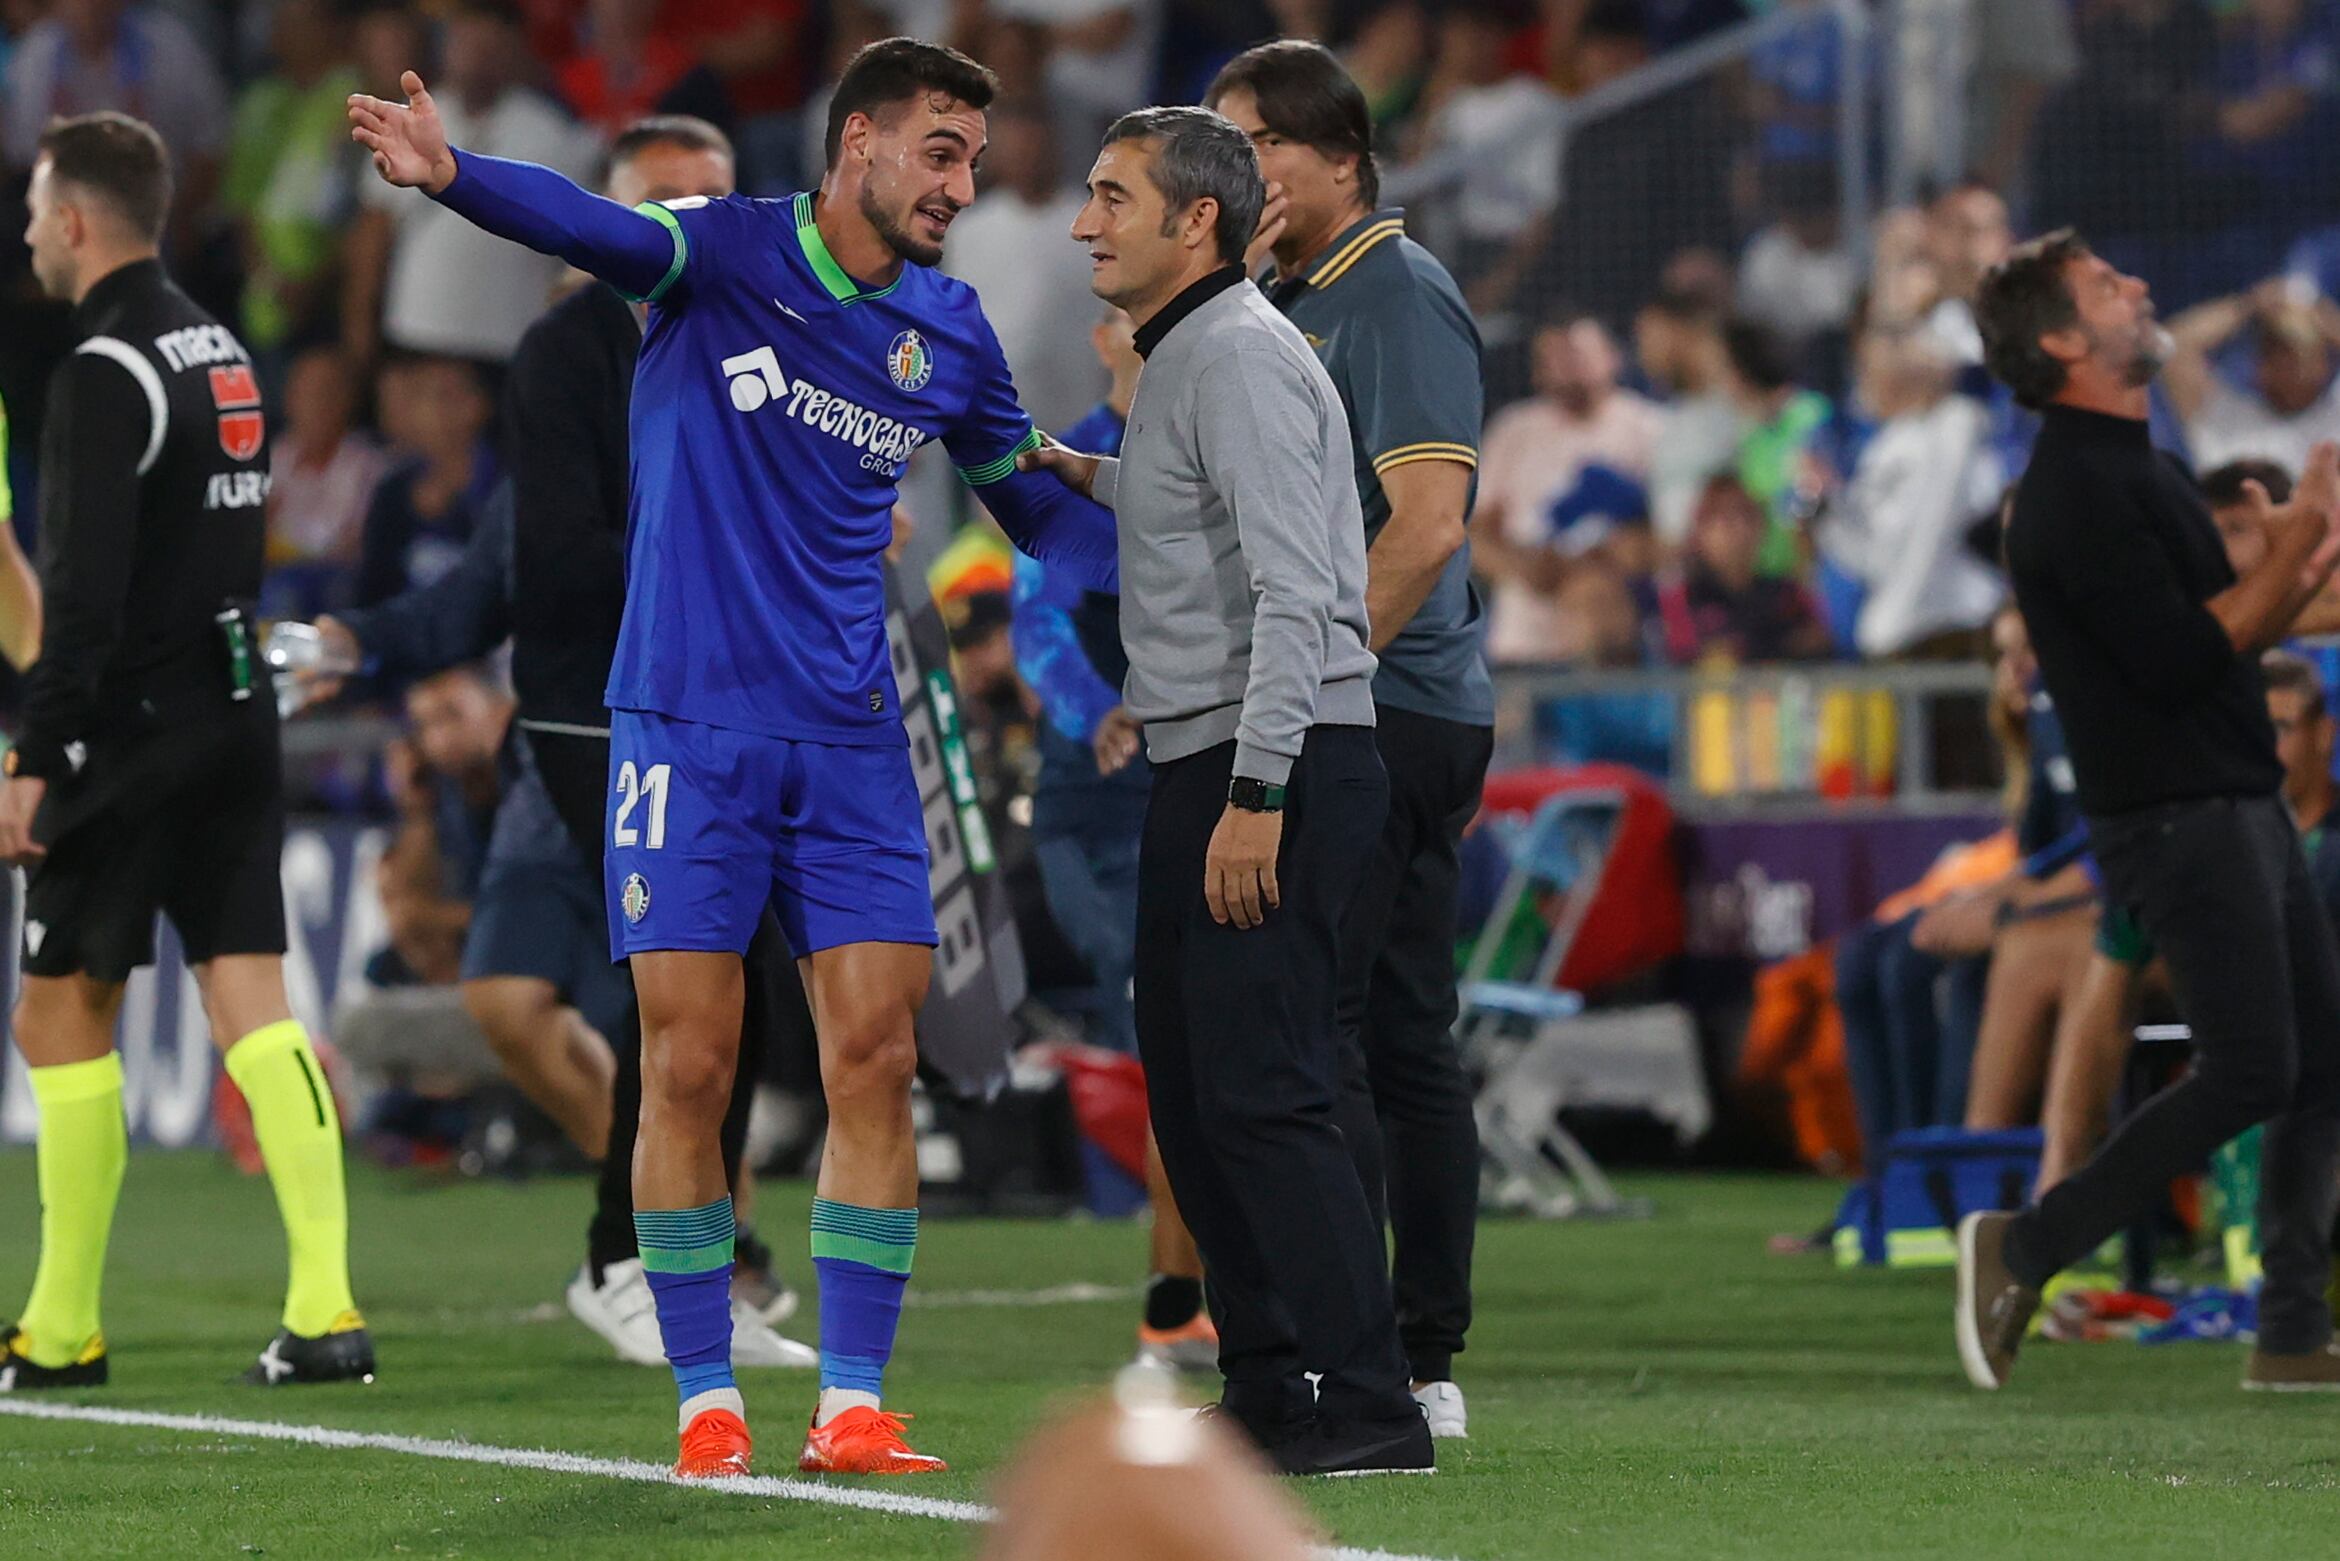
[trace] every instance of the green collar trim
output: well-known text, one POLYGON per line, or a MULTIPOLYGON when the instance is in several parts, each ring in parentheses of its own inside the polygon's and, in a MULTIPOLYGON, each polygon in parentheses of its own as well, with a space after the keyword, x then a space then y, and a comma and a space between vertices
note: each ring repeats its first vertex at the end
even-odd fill
POLYGON ((898 271, 894 281, 876 291, 864 291, 833 257, 817 227, 812 193, 800 192, 794 197, 793 210, 796 231, 803 254, 826 290, 834 300, 845 305, 882 298, 900 286, 902 273, 898 271))

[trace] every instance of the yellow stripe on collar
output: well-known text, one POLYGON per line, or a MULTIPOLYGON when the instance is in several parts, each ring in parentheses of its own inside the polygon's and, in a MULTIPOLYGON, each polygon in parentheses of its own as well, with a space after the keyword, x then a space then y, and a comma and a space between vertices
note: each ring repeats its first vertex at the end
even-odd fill
POLYGON ((1362 255, 1380 243, 1404 233, 1404 224, 1401 218, 1389 218, 1371 224, 1321 264, 1308 280, 1311 288, 1322 288, 1329 285, 1352 267, 1362 255))

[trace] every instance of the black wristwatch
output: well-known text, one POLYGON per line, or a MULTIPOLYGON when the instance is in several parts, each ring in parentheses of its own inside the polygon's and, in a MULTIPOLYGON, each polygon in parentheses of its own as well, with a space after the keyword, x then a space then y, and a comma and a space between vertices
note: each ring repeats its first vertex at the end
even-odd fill
POLYGON ((1283 785, 1270 783, 1257 778, 1237 776, 1231 780, 1228 796, 1229 804, 1236 808, 1253 812, 1277 813, 1283 810, 1286 789, 1283 785))

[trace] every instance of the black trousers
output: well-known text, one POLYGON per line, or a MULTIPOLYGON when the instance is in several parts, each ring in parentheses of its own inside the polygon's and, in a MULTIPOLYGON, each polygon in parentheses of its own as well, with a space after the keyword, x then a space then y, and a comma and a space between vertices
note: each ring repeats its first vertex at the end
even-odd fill
POLYGON ((1396 1331, 1383 1245, 1333 1114, 1340 1081, 1335 1013, 1339 924, 1386 810, 1387 785, 1370 728, 1322 726, 1311 731, 1289 779, 1278 868, 1281 905, 1249 931, 1213 921, 1202 892, 1207 845, 1225 809, 1235 744, 1230 742, 1157 768, 1140 850, 1135 990, 1139 1047, 1149 1081, 1152 1119, 1170 1183, 1206 1263, 1220 1335, 1226 1409, 1254 1431, 1271 1436, 1316 1414, 1333 1421, 1414 1415, 1396 1331), (1322 1373, 1313 1409, 1304 1372, 1322 1373))
POLYGON ((1375 738, 1391 787, 1387 818, 1341 926, 1338 1018, 1342 1050, 1342 1094, 1336 1120, 1347 1140, 1379 1228, 1385 1217, 1394 1239, 1393 1290, 1400 1337, 1415 1381, 1448 1380, 1471 1320, 1471 1270, 1481 1178, 1473 1092, 1455 1044, 1458 842, 1478 810, 1494 737, 1490 729, 1382 707, 1375 738))
POLYGON ((2017 1218, 2008 1232, 2006 1259, 2019 1278, 2038 1285, 2150 1209, 2173 1177, 2195 1171, 2218 1146, 2255 1124, 2265 1123, 2259 1217, 2264 1277, 2258 1339, 2271 1352, 2302 1353, 2320 1350, 2333 1333, 2324 1291, 2331 1278, 2331 1232, 2340 1162, 2340 950, 2308 873, 2292 821, 2277 798, 2191 801, 2090 822, 2110 901, 2129 907, 2165 958, 2179 1007, 2192 1030, 2197 1054, 2194 1071, 2129 1117, 2086 1165, 2017 1218))
MULTIPOLYGON (((611 1134, 598 1177, 595 1209, 588 1228, 588 1258, 597 1270, 636 1256, 631 1173, 641 1105, 641 1033, 639 1005, 629 999, 618 1032, 608 1036, 615 1058, 611 1134)), ((767 910, 748 952, 745 1007, 739 1059, 720 1140, 727 1185, 736 1185, 757 1080, 761 1075, 764 1039, 774 1028, 774 987, 793 988, 802 1004, 801 985, 775 917, 767 910), (786 974, 784 984, 773 979, 775 965, 786 974)), ((530 730, 528 740, 554 808, 579 848, 598 869, 604 853, 605 801, 609 787, 609 739, 530 730)))

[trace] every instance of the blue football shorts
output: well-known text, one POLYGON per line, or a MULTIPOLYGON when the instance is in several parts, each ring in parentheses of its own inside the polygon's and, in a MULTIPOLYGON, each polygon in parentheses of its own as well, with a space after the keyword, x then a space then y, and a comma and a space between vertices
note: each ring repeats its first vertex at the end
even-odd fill
POLYGON ((770 902, 796 957, 857 942, 937 944, 921 801, 906 747, 845 746, 764 736, 631 710, 613 710, 604 874, 612 959, 653 951, 725 951, 744 954, 765 905, 770 902))

